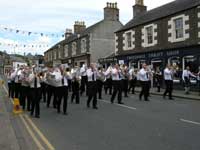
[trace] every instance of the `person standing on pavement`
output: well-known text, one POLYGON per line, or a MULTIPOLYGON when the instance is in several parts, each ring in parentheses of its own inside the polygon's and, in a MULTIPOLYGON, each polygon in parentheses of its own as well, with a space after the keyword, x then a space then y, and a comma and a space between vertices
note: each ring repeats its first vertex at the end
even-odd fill
POLYGON ((97 75, 97 67, 96 69, 95 64, 91 64, 89 68, 88 68, 86 72, 88 80, 88 95, 87 106, 89 109, 91 100, 93 100, 93 109, 98 109, 97 104, 97 81, 96 83, 97 75))
POLYGON ((190 81, 190 77, 192 77, 196 78, 196 76, 191 73, 190 70, 189 66, 188 65, 184 71, 183 71, 182 75, 182 79, 184 83, 185 93, 185 94, 189 94, 190 88, 190 83, 191 85, 190 81))
POLYGON ((118 64, 117 64, 112 68, 111 72, 112 78, 113 87, 113 91, 110 102, 113 103, 116 96, 118 93, 118 104, 124 104, 122 101, 122 89, 121 82, 122 76, 122 72, 118 64))
POLYGON ((31 116, 33 116, 35 112, 35 117, 38 118, 40 118, 40 93, 41 95, 40 90, 40 86, 41 88, 39 74, 37 72, 33 71, 32 72, 29 76, 30 91, 31 105, 31 116))
POLYGON ((167 94, 169 94, 169 98, 170 100, 174 100, 174 98, 172 98, 173 84, 173 76, 174 72, 171 66, 168 64, 165 69, 164 72, 164 78, 166 86, 166 89, 163 95, 164 100, 167 94))
POLYGON ((143 95, 144 95, 144 99, 145 101, 149 101, 148 97, 149 95, 149 91, 150 89, 149 84, 151 73, 151 71, 147 66, 145 62, 143 65, 142 63, 142 69, 140 69, 140 71, 138 73, 138 77, 142 88, 141 89, 140 96, 139 94, 139 99, 141 100, 143 95))

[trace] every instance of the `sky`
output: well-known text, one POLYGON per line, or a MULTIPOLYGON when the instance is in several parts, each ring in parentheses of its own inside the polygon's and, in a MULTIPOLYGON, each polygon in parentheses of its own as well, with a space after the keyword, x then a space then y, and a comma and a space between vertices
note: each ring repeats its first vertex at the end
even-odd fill
MULTIPOLYGON (((117 2, 120 10, 120 21, 125 24, 132 19, 133 15, 132 7, 135 3, 135 0, 72 0, 12 0, 0 0, 0 51, 5 51, 11 54, 26 54, 30 53, 35 54, 42 54, 48 49, 55 44, 63 39, 62 35, 63 35, 66 29, 73 29, 74 21, 84 21, 87 27, 103 19, 103 9, 106 5, 107 2, 117 2)), ((145 6, 146 4, 148 10, 158 7, 174 0, 144 0, 145 6)))

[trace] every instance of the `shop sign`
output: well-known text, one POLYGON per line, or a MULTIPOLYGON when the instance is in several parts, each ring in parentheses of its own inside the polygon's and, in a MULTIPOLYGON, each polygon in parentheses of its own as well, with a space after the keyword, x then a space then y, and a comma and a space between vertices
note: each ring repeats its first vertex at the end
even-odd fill
POLYGON ((168 56, 176 56, 180 54, 179 50, 175 50, 177 51, 167 51, 166 54, 168 56))

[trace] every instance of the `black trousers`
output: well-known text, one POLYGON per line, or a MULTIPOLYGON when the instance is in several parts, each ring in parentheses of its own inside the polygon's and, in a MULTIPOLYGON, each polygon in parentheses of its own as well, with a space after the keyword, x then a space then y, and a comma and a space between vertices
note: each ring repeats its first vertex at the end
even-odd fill
POLYGON ((10 95, 8 95, 11 99, 11 95, 12 91, 11 93, 12 89, 12 83, 10 82, 8 82, 8 94, 10 95))
POLYGON ((97 80, 97 88, 98 98, 101 99, 102 99, 102 91, 103 85, 103 81, 99 80, 97 80))
POLYGON ((93 101, 93 107, 97 107, 97 82, 95 81, 90 81, 92 82, 88 82, 88 94, 87 107, 90 107, 90 103, 92 99, 93 101))
POLYGON ((10 91, 11 89, 10 93, 11 91, 10 95, 11 93, 10 97, 13 98, 14 98, 15 92, 15 82, 13 81, 11 81, 10 91))
POLYGON ((123 79, 122 82, 123 92, 124 90, 124 96, 127 97, 128 95, 128 79, 123 79))
POLYGON ((129 87, 128 91, 130 91, 132 88, 132 94, 135 94, 135 89, 137 80, 135 79, 131 79, 129 83, 129 87))
POLYGON ((106 95, 109 89, 109 94, 112 95, 112 80, 113 79, 109 78, 107 79, 106 80, 106 81, 104 85, 105 93, 106 95))
POLYGON ((72 104, 75 97, 76 103, 77 104, 81 103, 80 102, 80 97, 79 90, 80 90, 79 86, 80 86, 78 81, 72 81, 72 93, 71 100, 72 104))
POLYGON ((15 83, 14 86, 15 92, 15 96, 13 97, 17 98, 20 98, 21 88, 21 83, 15 83))
POLYGON ((41 84, 41 96, 43 100, 43 102, 46 102, 47 88, 47 84, 43 82, 41 84))
POLYGON ((166 89, 163 95, 164 97, 168 94, 169 94, 169 98, 172 98, 173 84, 173 80, 165 80, 166 88, 166 89))
POLYGON ((141 85, 141 91, 139 97, 140 101, 143 95, 144 96, 144 100, 148 100, 149 92, 150 88, 149 85, 149 81, 140 81, 141 85))
POLYGON ((58 87, 56 88, 58 96, 57 108, 57 112, 60 113, 60 107, 63 99, 63 113, 66 113, 67 111, 67 107, 68 93, 68 87, 66 86, 61 86, 63 87, 58 87))
POLYGON ((82 76, 82 78, 81 78, 81 87, 80 87, 80 94, 82 95, 85 92, 85 89, 86 89, 86 94, 89 94, 87 93, 87 76, 82 76), (86 88, 85 88, 86 87, 86 88))
POLYGON ((112 81, 113 85, 113 90, 114 88, 111 98, 111 103, 113 103, 116 96, 118 93, 118 103, 121 103, 122 99, 122 91, 121 80, 117 81, 114 80, 112 81))
POLYGON ((25 86, 21 86, 22 93, 21 96, 21 101, 22 105, 21 103, 23 110, 25 110, 26 104, 26 99, 27 101, 27 110, 30 111, 31 110, 30 107, 31 109, 30 105, 31 107, 30 93, 30 87, 25 86))
POLYGON ((36 117, 40 116, 40 93, 41 91, 40 90, 42 89, 38 88, 30 88, 30 92, 31 102, 31 116, 32 114, 33 116, 34 112, 36 117))
POLYGON ((54 93, 53 89, 54 91, 54 87, 50 85, 47 85, 47 107, 49 107, 51 102, 52 97, 54 93))
POLYGON ((70 79, 68 79, 68 89, 70 93, 72 90, 72 80, 70 79))

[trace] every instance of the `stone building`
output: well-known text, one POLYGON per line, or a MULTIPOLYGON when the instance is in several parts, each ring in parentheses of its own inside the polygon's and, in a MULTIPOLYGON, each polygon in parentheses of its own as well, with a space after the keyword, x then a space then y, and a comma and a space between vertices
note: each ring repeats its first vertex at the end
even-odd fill
POLYGON ((200 0, 176 0, 174 1, 154 9, 147 11, 147 7, 144 5, 143 0, 136 0, 136 3, 133 7, 133 17, 128 23, 115 33, 115 55, 117 60, 133 66, 136 68, 140 68, 142 63, 145 62, 149 64, 154 68, 159 67, 163 69, 167 63, 172 64, 177 71, 177 72, 181 72, 186 66, 190 66, 193 72, 197 72, 198 67, 200 64, 200 0))
POLYGON ((123 26, 121 22, 119 20, 119 10, 117 6, 117 3, 107 3, 107 5, 104 9, 104 19, 91 26, 87 28, 86 27, 85 23, 83 22, 76 21, 74 25, 74 32, 73 34, 71 30, 66 30, 65 36, 65 40, 62 41, 58 43, 54 46, 45 52, 45 57, 46 63, 47 65, 68 64, 73 66, 76 65, 80 66, 84 63, 88 64, 92 62, 98 62, 98 59, 104 57, 108 56, 114 53, 115 47, 115 39, 114 32, 118 30, 123 26))

